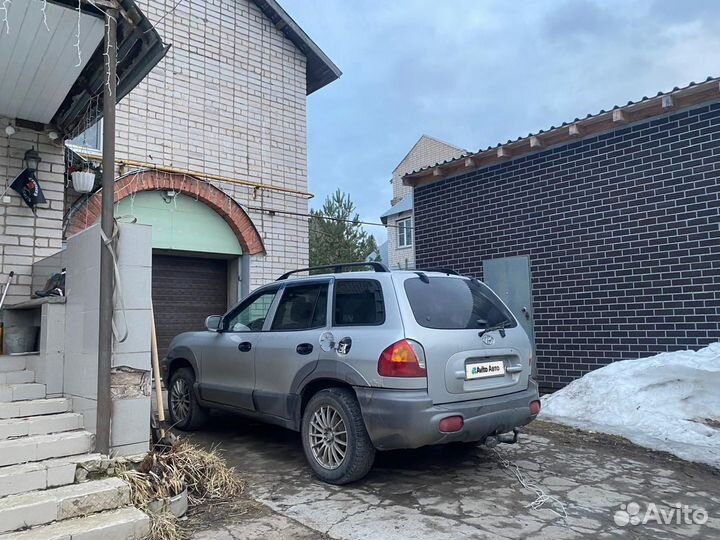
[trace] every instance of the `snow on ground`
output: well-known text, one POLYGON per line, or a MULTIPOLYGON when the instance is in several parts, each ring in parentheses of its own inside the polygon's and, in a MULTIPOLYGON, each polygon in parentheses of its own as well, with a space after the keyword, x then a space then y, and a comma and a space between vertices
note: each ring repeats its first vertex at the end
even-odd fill
POLYGON ((635 360, 618 361, 589 373, 555 393, 542 398, 542 411, 538 419, 564 424, 588 431, 601 432, 625 437, 634 443, 649 448, 668 452, 686 460, 704 463, 720 468, 720 341, 698 351, 678 351, 635 360))

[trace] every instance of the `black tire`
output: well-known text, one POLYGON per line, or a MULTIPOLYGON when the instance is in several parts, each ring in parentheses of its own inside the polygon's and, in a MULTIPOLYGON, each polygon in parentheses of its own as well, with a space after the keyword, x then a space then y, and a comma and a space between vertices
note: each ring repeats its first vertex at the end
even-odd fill
MULTIPOLYGON (((303 446, 307 460, 315 475, 321 480, 330 484, 341 485, 356 481, 364 477, 373 466, 376 452, 365 427, 359 404, 354 394, 351 390, 343 388, 329 388, 320 391, 313 396, 308 403, 303 414, 301 434, 303 446), (339 465, 333 469, 323 465, 321 461, 322 457, 317 457, 312 449, 311 436, 311 422, 316 413, 324 407, 334 409, 342 420, 346 434, 346 451, 339 465)), ((317 429, 313 428, 313 436, 317 438, 317 429)))
POLYGON ((207 410, 199 405, 193 388, 195 379, 192 369, 188 368, 181 368, 174 372, 171 377, 168 389, 168 404, 170 423, 172 427, 185 431, 193 431, 202 427, 207 421, 209 415, 207 410), (186 407, 180 406, 177 402, 177 398, 182 388, 187 389, 187 400, 186 407))

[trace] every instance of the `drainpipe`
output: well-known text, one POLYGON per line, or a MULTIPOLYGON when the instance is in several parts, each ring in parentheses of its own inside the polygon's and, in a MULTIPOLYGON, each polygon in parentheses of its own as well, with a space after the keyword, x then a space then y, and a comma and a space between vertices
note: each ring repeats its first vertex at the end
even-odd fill
MULTIPOLYGON (((113 337, 112 332, 114 279, 112 258, 108 246, 103 242, 101 247, 100 272, 99 327, 98 364, 96 451, 109 456, 110 448, 111 416, 112 401, 111 394, 111 370, 113 337)), ((103 103, 103 117, 104 123, 103 142, 102 197, 101 227, 106 237, 111 239, 113 230, 115 140, 116 80, 117 48, 117 18, 120 12, 115 8, 107 8, 106 13, 107 26, 105 40, 105 48, 107 52, 105 67, 106 82, 104 86, 103 103)))

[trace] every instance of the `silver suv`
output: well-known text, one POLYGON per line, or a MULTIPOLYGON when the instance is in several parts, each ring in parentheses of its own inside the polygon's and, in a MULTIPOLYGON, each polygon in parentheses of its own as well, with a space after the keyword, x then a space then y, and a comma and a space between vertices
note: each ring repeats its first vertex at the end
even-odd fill
POLYGON ((448 271, 390 271, 380 263, 355 263, 289 272, 271 284, 259 288, 225 315, 207 317, 207 331, 185 333, 175 337, 162 364, 172 423, 183 431, 200 428, 211 408, 228 409, 300 432, 306 457, 315 474, 326 483, 343 484, 363 478, 372 467, 376 450, 404 449, 454 442, 516 442, 517 428, 530 422, 539 413, 538 388, 532 377, 533 361, 530 339, 505 304, 483 282, 448 271), (299 277, 298 272, 332 272, 299 277), (362 266, 372 271, 357 271, 362 266))

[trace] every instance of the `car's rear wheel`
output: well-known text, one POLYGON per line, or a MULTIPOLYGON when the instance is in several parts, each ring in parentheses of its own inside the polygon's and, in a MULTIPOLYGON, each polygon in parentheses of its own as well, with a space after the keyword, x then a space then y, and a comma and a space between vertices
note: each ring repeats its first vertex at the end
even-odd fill
POLYGON ((320 391, 311 398, 304 411, 302 425, 302 440, 306 457, 313 471, 317 477, 326 482, 339 485, 349 483, 360 479, 366 475, 372 467, 375 456, 375 449, 366 430, 359 405, 353 392, 344 388, 329 388, 320 391))
POLYGON ((200 428, 206 423, 208 416, 207 410, 200 406, 193 390, 195 379, 193 371, 188 368, 182 368, 174 372, 170 380, 168 391, 168 404, 170 420, 172 426, 185 431, 192 431, 200 428))

